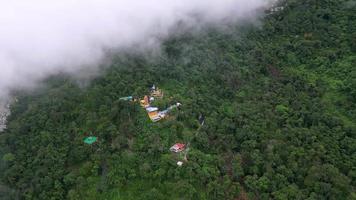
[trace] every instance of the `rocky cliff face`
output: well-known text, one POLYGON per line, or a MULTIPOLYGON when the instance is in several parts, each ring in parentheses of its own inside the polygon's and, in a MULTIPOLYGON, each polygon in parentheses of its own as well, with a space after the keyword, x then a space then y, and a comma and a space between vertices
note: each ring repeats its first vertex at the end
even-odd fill
POLYGON ((0 101, 0 132, 2 132, 6 127, 6 120, 10 113, 10 105, 9 101, 0 101))

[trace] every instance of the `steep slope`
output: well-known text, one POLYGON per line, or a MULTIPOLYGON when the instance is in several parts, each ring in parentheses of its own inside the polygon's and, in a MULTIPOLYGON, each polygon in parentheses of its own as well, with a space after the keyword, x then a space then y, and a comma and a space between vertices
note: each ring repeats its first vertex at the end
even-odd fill
POLYGON ((19 101, 11 107, 12 111, 6 131, 0 135, 0 143, 3 160, 1 167, 1 181, 17 191, 23 199, 347 199, 355 199, 356 161, 356 95, 356 37, 355 33, 356 15, 356 4, 352 1, 303 0, 299 1, 289 0, 282 10, 266 16, 261 27, 250 26, 230 27, 228 34, 209 29, 199 35, 186 35, 171 39, 164 44, 162 55, 152 60, 139 56, 117 56, 104 75, 91 82, 89 86, 80 89, 69 77, 59 77, 47 81, 49 88, 31 95, 19 95, 19 101), (166 98, 156 105, 161 108, 179 100, 183 106, 168 119, 157 123, 150 122, 144 110, 138 104, 118 100, 125 95, 141 96, 148 92, 148 87, 156 82, 165 92, 166 98), (169 147, 179 141, 191 143, 187 162, 181 167, 176 166, 177 156, 169 152, 169 147), (92 145, 83 144, 83 138, 90 133, 98 137, 98 141, 92 145), (196 135, 199 126, 198 117, 201 113, 205 115, 205 123, 196 135))

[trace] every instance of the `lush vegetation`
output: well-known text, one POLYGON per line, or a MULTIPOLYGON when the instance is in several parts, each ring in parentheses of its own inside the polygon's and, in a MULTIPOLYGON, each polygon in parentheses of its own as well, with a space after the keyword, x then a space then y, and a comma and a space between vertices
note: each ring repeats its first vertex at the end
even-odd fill
POLYGON ((141 56, 118 56, 113 59, 113 64, 106 69, 106 73, 82 87, 66 76, 56 77, 47 81, 48 88, 33 94, 18 94, 19 101, 13 105, 7 129, 0 137, 1 173, 0 199, 188 199, 355 199, 356 171, 356 2, 339 0, 288 0, 284 10, 265 16, 260 27, 248 26, 230 27, 228 33, 209 30, 199 35, 186 35, 173 38, 165 42, 162 54, 154 59, 148 59, 141 56), (119 100, 124 95, 142 96, 154 82, 165 91, 165 98, 157 103, 160 109, 178 101, 184 105, 170 115, 169 119, 156 123, 150 122, 145 112, 138 104, 119 100), (181 167, 176 166, 177 156, 168 150, 173 143, 191 141, 188 162, 181 167), (92 145, 83 143, 83 138, 91 134, 98 137, 98 141, 92 145), (201 113, 205 115, 205 125, 197 132, 199 125, 197 118, 201 113))

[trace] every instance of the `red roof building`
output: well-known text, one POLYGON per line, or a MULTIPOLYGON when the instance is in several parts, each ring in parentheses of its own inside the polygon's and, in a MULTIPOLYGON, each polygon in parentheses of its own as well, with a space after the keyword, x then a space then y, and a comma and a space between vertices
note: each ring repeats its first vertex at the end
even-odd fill
POLYGON ((176 152, 180 152, 184 150, 185 148, 185 144, 179 143, 177 143, 173 145, 170 149, 170 151, 178 153, 176 152))

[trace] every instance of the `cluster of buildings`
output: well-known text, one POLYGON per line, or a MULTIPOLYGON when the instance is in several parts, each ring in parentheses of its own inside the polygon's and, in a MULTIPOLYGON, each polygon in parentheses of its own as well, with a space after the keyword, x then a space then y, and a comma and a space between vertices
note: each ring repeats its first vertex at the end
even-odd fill
MULTIPOLYGON (((148 115, 152 122, 156 122, 159 121, 167 116, 170 111, 181 106, 181 103, 177 102, 177 103, 168 107, 167 109, 160 111, 158 107, 155 107, 151 105, 152 102, 158 99, 162 99, 163 97, 163 91, 154 85, 153 85, 150 90, 150 95, 146 95, 140 100, 140 104, 146 111, 148 115)), ((170 151, 176 154, 180 154, 183 153, 184 155, 184 160, 187 161, 186 156, 186 144, 181 143, 177 143, 170 147, 170 151)), ((137 100, 131 96, 126 96, 128 97, 123 97, 119 99, 121 100, 128 101, 132 101, 136 102, 137 100)), ((183 165, 183 161, 178 161, 176 165, 181 166, 183 165)))
MULTIPOLYGON (((163 98, 163 94, 162 90, 157 87, 154 85, 153 85, 150 90, 150 95, 145 95, 143 99, 141 100, 140 101, 140 105, 145 109, 147 113, 149 118, 154 122, 160 121, 160 120, 165 118, 170 111, 174 109, 179 107, 181 105, 179 102, 171 106, 164 110, 160 111, 158 107, 155 107, 150 104, 157 99, 161 99, 163 98)), ((133 97, 131 96, 127 96, 129 97, 125 97, 119 98, 122 100, 134 101, 133 97)))

